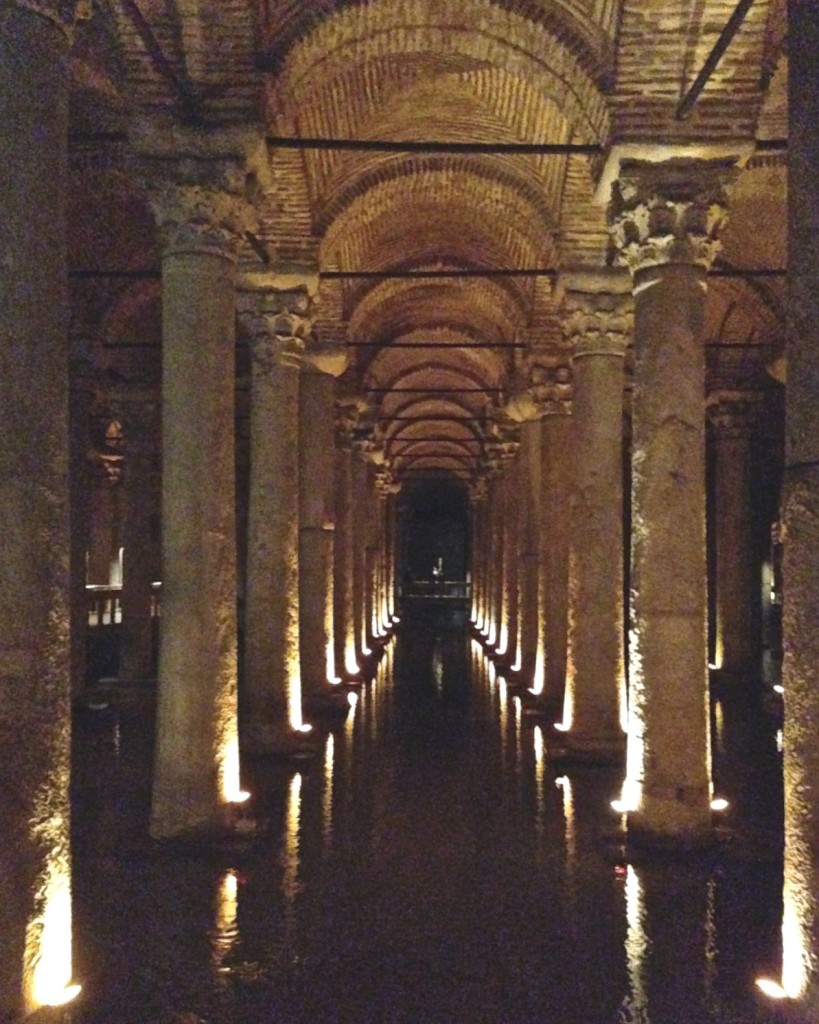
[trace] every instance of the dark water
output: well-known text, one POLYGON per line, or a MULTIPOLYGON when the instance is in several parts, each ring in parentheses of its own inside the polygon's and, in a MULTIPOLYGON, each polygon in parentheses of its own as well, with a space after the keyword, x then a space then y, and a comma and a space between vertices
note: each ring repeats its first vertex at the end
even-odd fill
POLYGON ((611 1024, 630 1021, 655 1024, 755 1024, 776 1019, 753 989, 756 974, 777 972, 780 912, 779 803, 775 725, 724 702, 715 736, 717 787, 732 798, 721 846, 709 858, 627 865, 617 856, 619 819, 608 804, 620 792, 620 772, 596 768, 563 770, 548 762, 545 726, 525 715, 519 700, 452 617, 429 610, 410 615, 345 722, 322 734, 317 757, 297 770, 280 764, 248 771, 258 813, 270 823, 263 837, 245 850, 169 852, 146 841, 152 723, 150 694, 123 694, 115 709, 82 716, 76 723, 75 812, 75 973, 85 986, 72 1018, 91 1024, 343 1024, 611 1024))

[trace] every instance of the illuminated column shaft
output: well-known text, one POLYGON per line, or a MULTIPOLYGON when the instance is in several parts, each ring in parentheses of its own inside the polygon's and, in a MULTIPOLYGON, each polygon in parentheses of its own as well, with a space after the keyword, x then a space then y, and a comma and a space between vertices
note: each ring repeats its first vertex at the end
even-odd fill
POLYGON ((471 574, 471 616, 473 622, 482 623, 483 597, 483 557, 485 545, 484 531, 485 517, 485 500, 480 500, 477 494, 473 494, 473 499, 471 507, 472 516, 470 570, 471 574))
POLYGON ((711 840, 710 799, 711 795, 706 613, 704 348, 701 339, 706 291, 706 271, 716 249, 715 233, 724 203, 725 164, 677 160, 655 165, 636 163, 620 176, 619 196, 612 205, 614 238, 634 277, 634 384, 633 395, 631 633, 630 667, 629 778, 640 789, 637 807, 629 816, 629 836, 646 842, 688 845, 711 840))
POLYGON ((305 367, 300 378, 300 464, 299 469, 300 503, 299 563, 300 656, 305 702, 326 687, 328 680, 335 675, 335 665, 328 665, 328 650, 333 644, 333 578, 334 528, 332 516, 334 497, 334 379, 327 374, 305 367))
POLYGON ((334 647, 336 668, 339 675, 349 674, 355 659, 355 624, 353 614, 353 596, 352 555, 353 545, 352 522, 352 450, 348 447, 337 447, 335 455, 335 493, 336 527, 334 534, 334 647))
MULTIPOLYGON (((38 942, 26 944, 27 927, 40 918, 49 898, 51 878, 61 878, 70 887, 69 825, 70 685, 68 633, 68 366, 64 196, 66 172, 68 36, 54 12, 54 20, 11 4, 0 11, 0 93, 3 103, 0 179, 3 209, 2 307, 0 311, 0 524, 3 540, 3 586, 0 598, 0 735, 8 777, 0 803, 0 832, 3 844, 0 930, 0 1018, 16 1019, 38 1007, 36 965, 43 950, 38 942)), ((57 937, 71 972, 70 921, 65 934, 57 937)))
POLYGON ((493 482, 493 530, 490 567, 490 577, 492 590, 490 622, 496 646, 500 637, 500 633, 505 613, 505 544, 506 534, 505 525, 506 503, 506 475, 498 475, 493 482))
POLYGON ((567 275, 564 332, 573 343, 573 476, 571 508, 567 670, 564 721, 570 729, 566 738, 571 751, 579 756, 619 760, 625 752, 625 673, 624 656, 622 443, 624 357, 631 327, 631 296, 613 294, 619 281, 622 290, 630 287, 627 274, 592 272, 567 275))
POLYGON ((714 441, 716 498, 714 519, 716 566, 716 660, 722 681, 732 683, 750 683, 750 677, 759 667, 760 650, 758 638, 761 630, 760 565, 754 550, 751 439, 753 424, 753 408, 745 396, 733 393, 717 392, 708 397, 708 412, 714 441))
POLYGON ((506 497, 504 518, 505 528, 504 551, 504 592, 506 641, 504 659, 510 664, 514 663, 517 655, 519 608, 520 562, 519 564, 520 546, 522 463, 518 453, 518 457, 507 469, 506 497))
POLYGON ((539 642, 543 647, 544 683, 541 699, 542 706, 559 711, 563 697, 566 668, 570 504, 571 428, 571 417, 563 413, 552 413, 544 416, 541 421, 541 506, 540 541, 541 551, 539 585, 539 642))
POLYGON ((174 170, 173 161, 157 159, 160 180, 151 197, 164 240, 162 269, 163 319, 162 449, 163 453, 162 536, 163 597, 158 684, 158 702, 151 834, 160 839, 221 823, 225 751, 235 733, 237 721, 237 664, 234 398, 236 242, 248 213, 243 197, 244 163, 238 158, 208 165, 209 182, 186 181, 187 161, 181 161, 179 183, 160 177, 174 170))
POLYGON ((540 559, 539 543, 541 472, 540 434, 541 428, 539 420, 530 420, 523 424, 521 430, 520 463, 521 470, 520 479, 522 500, 519 568, 520 580, 519 635, 520 671, 523 678, 529 685, 533 681, 537 656, 539 579, 540 559))
POLYGON ((242 748, 252 754, 274 753, 287 746, 302 722, 299 628, 299 365, 311 324, 308 317, 311 301, 306 288, 239 293, 240 309, 251 332, 252 362, 250 433, 250 473, 245 609, 245 711, 242 748))
POLYGON ((124 492, 122 614, 119 678, 125 680, 142 680, 154 678, 156 671, 154 656, 154 627, 151 613, 153 580, 159 578, 159 560, 155 555, 152 534, 152 519, 157 510, 155 460, 159 441, 158 418, 158 398, 149 393, 145 395, 126 395, 119 401, 122 411, 121 419, 125 445, 124 492))
POLYGON ((361 667, 367 647, 367 633, 365 592, 367 585, 367 537, 369 510, 368 475, 368 466, 361 454, 354 451, 352 459, 352 503, 350 525, 352 538, 351 557, 352 579, 352 608, 354 627, 356 659, 361 667))
POLYGON ((785 864, 784 870, 783 979, 786 990, 797 999, 805 1020, 819 1019, 819 799, 815 782, 819 776, 819 688, 816 671, 819 664, 819 471, 819 296, 815 285, 819 268, 819 211, 814 176, 819 154, 819 83, 815 71, 815 55, 819 46, 819 11, 814 4, 793 4, 789 8, 789 99, 790 121, 789 158, 789 325, 787 341, 788 380, 786 395, 786 462, 784 488, 783 608, 785 713, 784 732, 785 864))

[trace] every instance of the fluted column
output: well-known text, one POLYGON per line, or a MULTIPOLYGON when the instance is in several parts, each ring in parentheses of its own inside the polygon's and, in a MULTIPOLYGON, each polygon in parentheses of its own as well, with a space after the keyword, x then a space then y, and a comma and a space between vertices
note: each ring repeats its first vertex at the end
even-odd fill
POLYGON ((312 296, 309 283, 288 287, 261 286, 260 290, 239 292, 239 311, 251 334, 252 358, 250 448, 250 476, 245 611, 244 693, 242 738, 244 751, 258 755, 286 753, 299 747, 304 733, 299 633, 299 374, 305 343, 311 328, 312 296))
POLYGON ((0 833, 2 837, 2 910, 0 914, 0 1018, 14 1020, 38 1010, 45 1003, 71 994, 65 989, 71 979, 71 876, 69 791, 71 728, 68 567, 69 551, 68 468, 68 337, 64 187, 66 183, 68 26, 59 19, 61 4, 5 4, 0 11, 0 95, 3 99, 3 127, 0 136, 0 192, 3 209, 0 322, 0 531, 3 547, 3 585, 0 597, 0 743, 4 752, 0 782, 0 833))
POLYGON ((122 539, 123 549, 122 620, 118 678, 128 681, 155 679, 156 673, 152 611, 152 585, 157 576, 159 559, 155 557, 151 521, 158 509, 155 486, 158 482, 159 440, 159 395, 147 390, 121 394, 117 400, 123 431, 125 460, 123 473, 124 509, 122 539))
POLYGON ((630 838, 654 844, 688 845, 711 840, 711 794, 707 641, 705 520, 704 357, 702 338, 707 269, 717 248, 716 236, 725 208, 724 184, 732 169, 726 162, 679 159, 657 164, 635 162, 622 169, 610 210, 613 239, 632 274, 634 297, 634 357, 632 482, 632 537, 629 740, 627 778, 623 796, 630 838))
POLYGON ((163 593, 158 681, 158 700, 151 833, 159 839, 220 826, 227 821, 229 805, 240 797, 237 688, 236 552, 234 434, 235 285, 237 243, 253 221, 245 200, 247 166, 244 152, 234 147, 235 139, 179 131, 169 152, 163 151, 164 136, 142 138, 147 154, 144 169, 150 197, 163 237, 162 272, 163 311, 162 452, 163 593), (186 159, 189 150, 200 159, 186 159))
POLYGON ((620 272, 591 271, 565 275, 564 332, 573 345, 573 444, 567 664, 562 728, 569 751, 576 757, 620 761, 625 753, 626 703, 624 649, 622 441, 624 377, 623 362, 631 328, 631 296, 616 293, 629 289, 628 277, 620 272))
POLYGON ((715 560, 715 664, 722 682, 730 684, 747 684, 758 678, 761 668, 761 638, 760 564, 754 549, 751 440, 754 422, 760 408, 761 395, 721 391, 709 394, 707 406, 714 452, 715 498, 713 513, 715 560))
POLYGON ((819 297, 816 286, 819 269, 819 202, 815 186, 815 169, 819 160, 819 82, 814 64, 819 47, 819 11, 813 3, 789 4, 789 213, 788 217, 789 317, 786 353, 788 366, 786 401, 786 461, 784 487, 783 595, 784 769, 785 837, 783 911, 783 986, 799 1010, 800 1023, 819 1019, 819 794, 815 783, 819 776, 819 686, 816 679, 819 662, 819 405, 819 297))

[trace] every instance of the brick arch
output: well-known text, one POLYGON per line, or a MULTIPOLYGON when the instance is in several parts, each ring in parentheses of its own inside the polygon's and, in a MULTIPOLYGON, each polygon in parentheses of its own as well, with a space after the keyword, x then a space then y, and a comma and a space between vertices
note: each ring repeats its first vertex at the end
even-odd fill
MULTIPOLYGON (((445 6, 410 0, 400 6, 385 0, 368 4, 338 5, 334 14, 317 23, 304 22, 304 31, 276 63, 277 73, 269 79, 266 99, 268 123, 282 128, 298 121, 302 130, 323 124, 335 128, 334 135, 356 137, 384 105, 384 90, 407 88, 406 72, 395 73, 399 63, 409 64, 412 78, 442 70, 500 68, 558 104, 582 141, 603 141, 607 135, 608 114, 602 86, 611 69, 582 44, 572 49, 565 23, 548 25, 488 0, 474 0, 468 26, 448 24, 445 6)), ((537 124, 523 126, 525 137, 536 138, 537 124)))
MULTIPOLYGON (((593 79, 604 82, 613 74, 613 37, 615 29, 616 6, 612 5, 607 18, 597 22, 585 4, 572 0, 560 0, 548 5, 532 0, 493 0, 476 6, 481 8, 496 7, 500 16, 515 17, 539 26, 561 42, 593 79)), ((279 0, 273 8, 263 3, 261 64, 269 71, 280 72, 293 50, 297 48, 327 19, 334 14, 349 9, 373 6, 366 0, 313 0, 308 5, 301 0, 279 0)), ((408 2, 403 5, 409 15, 426 5, 408 2)))
POLYGON ((398 181, 403 187, 409 177, 415 175, 433 175, 440 178, 471 175, 476 180, 475 185, 478 195, 484 183, 489 188, 501 187, 518 196, 530 207, 533 215, 543 224, 544 230, 553 231, 557 225, 557 196, 548 195, 534 172, 524 173, 519 159, 498 155, 469 156, 448 154, 415 155, 410 159, 400 155, 379 154, 357 162, 345 162, 332 189, 326 196, 315 217, 315 230, 322 235, 326 234, 334 222, 345 214, 354 202, 382 184, 398 181))
POLYGON ((524 314, 495 283, 477 279, 453 284, 444 280, 386 282, 371 291, 353 312, 349 320, 349 336, 352 341, 388 340, 423 335, 427 340, 450 341, 454 345, 469 338, 500 343, 515 339, 524 314))
MULTIPOLYGON (((554 245, 551 232, 525 198, 500 183, 492 182, 465 171, 452 174, 438 172, 384 182, 354 200, 343 215, 332 224, 321 244, 321 264, 327 268, 338 267, 349 270, 375 270, 420 267, 487 268, 550 265, 554 262, 554 245)), ((524 306, 532 286, 530 281, 507 281, 502 289, 524 306)), ((368 289, 359 283, 348 291, 348 301, 358 302, 368 289)))

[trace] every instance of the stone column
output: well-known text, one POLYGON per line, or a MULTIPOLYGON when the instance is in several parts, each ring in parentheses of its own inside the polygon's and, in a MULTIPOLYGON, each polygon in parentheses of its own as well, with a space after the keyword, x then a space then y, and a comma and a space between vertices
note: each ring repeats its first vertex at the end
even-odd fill
POLYGON ((497 650, 500 658, 505 666, 511 669, 517 656, 520 567, 519 559, 520 551, 521 499, 521 469, 522 465, 518 448, 518 457, 506 467, 505 505, 503 518, 504 532, 504 565, 503 569, 504 585, 503 593, 504 611, 500 640, 497 650))
POLYGON ((360 669, 356 657, 353 599, 352 554, 353 547, 352 524, 352 461, 353 457, 350 439, 344 430, 339 430, 334 472, 336 526, 334 536, 334 646, 336 670, 339 676, 347 680, 357 679, 360 669))
POLYGON ((716 613, 715 662, 718 680, 729 685, 748 684, 759 679, 761 668, 761 568, 754 547, 751 438, 755 418, 761 405, 761 395, 750 396, 746 393, 718 391, 708 395, 707 409, 713 441, 715 478, 715 503, 713 518, 715 557, 715 591, 716 613))
POLYGON ((334 401, 335 384, 332 376, 306 365, 301 374, 299 422, 300 429, 299 500, 300 521, 299 544, 300 587, 299 591, 301 668, 305 703, 309 711, 319 712, 335 702, 333 685, 337 677, 333 639, 334 631, 334 612, 333 589, 335 514, 334 462, 335 458, 334 401))
POLYGON ((537 657, 540 561, 540 524, 541 458, 540 443, 541 427, 538 418, 524 422, 521 429, 520 465, 522 470, 520 477, 522 501, 519 566, 520 586, 519 629, 519 673, 522 680, 529 687, 534 681, 537 657))
POLYGON ((819 160, 819 82, 814 67, 819 43, 819 10, 811 3, 789 4, 789 223, 788 227, 789 317, 786 353, 788 364, 786 400, 786 461, 784 487, 783 596, 783 626, 785 852, 783 907, 783 986, 801 1012, 802 1021, 819 1020, 819 795, 815 784, 819 776, 819 628, 819 402, 819 294, 815 285, 819 271, 819 205, 815 185, 815 169, 819 160))
POLYGON ((492 481, 492 501, 491 543, 488 563, 489 597, 489 609, 487 642, 492 652, 496 649, 500 636, 505 610, 504 600, 505 590, 505 550, 504 545, 506 533, 504 526, 506 503, 506 476, 500 472, 492 481))
POLYGON ((304 744, 299 628, 299 369, 310 328, 315 279, 278 288, 273 274, 269 283, 259 282, 257 290, 239 291, 239 311, 251 334, 252 362, 250 430, 250 474, 245 608, 245 634, 242 744, 245 753, 257 756, 297 752, 304 744))
POLYGON ((567 647, 569 538, 570 530, 570 468, 572 464, 572 445, 571 418, 564 409, 546 412, 541 422, 541 499, 538 654, 534 687, 541 710, 558 715, 563 703, 565 684, 567 647))
POLYGON ((567 662, 562 730, 570 755, 583 758, 619 762, 625 754, 626 703, 624 654, 622 440, 625 350, 631 333, 631 300, 628 277, 621 272, 588 271, 565 275, 564 332, 573 346, 573 442, 567 662))
POLYGON ((349 525, 351 544, 352 609, 356 659, 359 668, 363 669, 370 650, 367 642, 366 601, 365 595, 367 587, 367 532, 369 512, 368 466, 361 452, 361 443, 355 441, 351 465, 352 497, 349 525))
POLYGON ((59 3, 10 4, 0 8, 0 94, 3 98, 3 126, 0 135, 0 192, 3 208, 2 259, 0 263, 0 402, 0 533, 3 545, 3 586, 0 592, 0 748, 4 751, 0 782, 0 834, 2 838, 2 908, 0 912, 0 1019, 16 1020, 35 1012, 47 1002, 71 996, 71 874, 69 793, 71 729, 70 651, 69 647, 68 336, 64 183, 66 179, 69 26, 62 23, 59 3))
POLYGON ((632 274, 634 295, 634 354, 632 486, 632 535, 629 740, 627 776, 623 797, 630 839, 652 844, 695 845, 711 840, 711 791, 707 646, 704 429, 704 352, 701 338, 708 267, 717 248, 716 235, 725 207, 724 185, 732 172, 733 162, 674 159, 656 165, 637 161, 622 167, 610 210, 613 239, 632 274))
POLYGON ((158 478, 159 443, 159 395, 144 390, 120 395, 116 402, 123 429, 124 453, 123 488, 124 492, 122 614, 119 670, 118 677, 126 681, 154 680, 156 673, 152 612, 153 582, 157 577, 158 559, 153 555, 152 518, 159 511, 154 489, 158 478))
POLYGON ((237 687, 236 549, 234 438, 235 288, 237 243, 252 222, 245 198, 246 156, 218 133, 204 137, 180 129, 167 152, 162 134, 140 140, 149 154, 144 167, 154 211, 163 234, 162 537, 163 590, 158 680, 158 701, 151 834, 161 839, 218 828, 228 821, 230 804, 240 798, 237 687))

